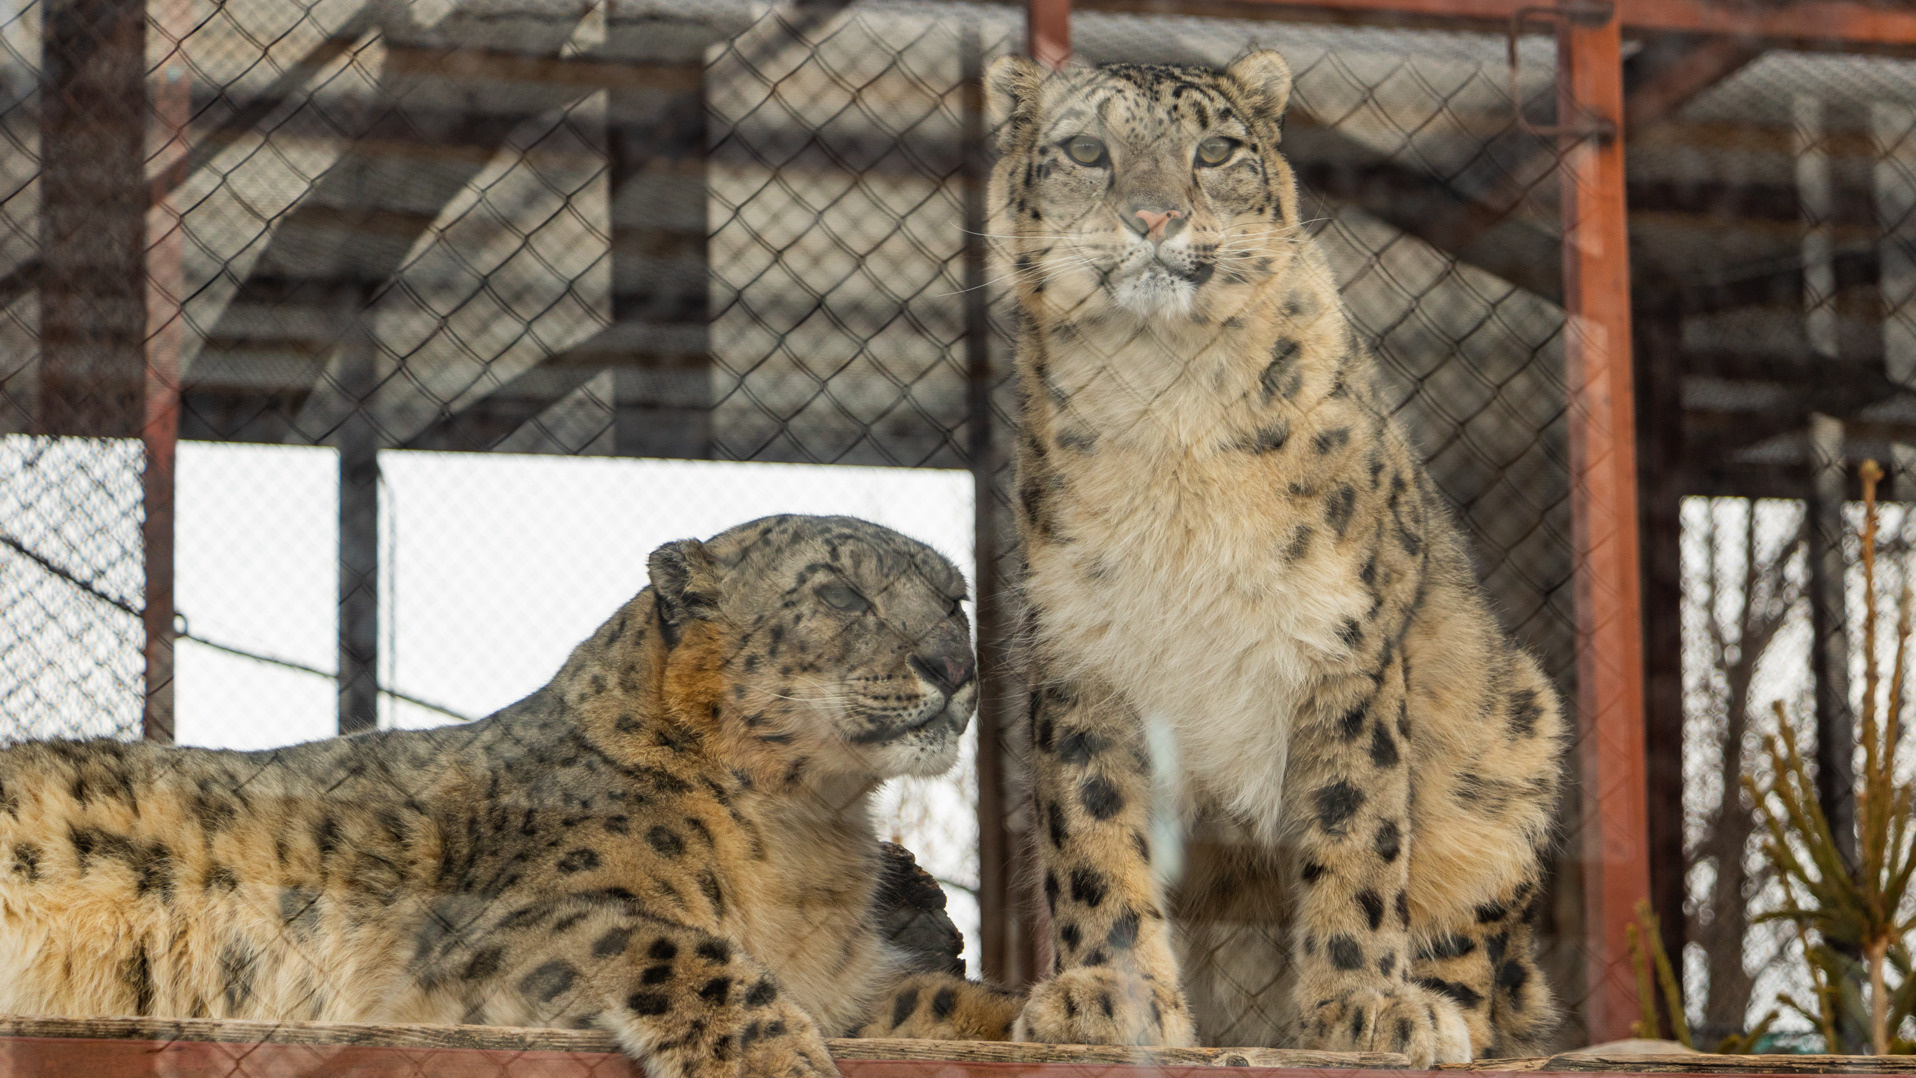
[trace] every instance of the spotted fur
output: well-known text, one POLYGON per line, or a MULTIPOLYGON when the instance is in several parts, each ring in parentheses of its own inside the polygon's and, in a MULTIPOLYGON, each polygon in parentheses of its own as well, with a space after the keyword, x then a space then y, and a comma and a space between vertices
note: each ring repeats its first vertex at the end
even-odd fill
POLYGON ((1551 834, 1565 732, 1558 698, 1535 661, 1508 641, 1482 597, 1457 526, 1379 393, 1374 361, 1357 338, 1321 251, 1300 224, 1294 178, 1278 146, 1291 77, 1280 56, 1252 53, 1222 71, 1120 64, 1048 73, 1019 57, 999 61, 986 77, 1003 150, 993 174, 993 228, 1025 316, 1017 350, 1023 414, 1016 499, 1027 564, 1033 677, 1030 712, 1035 836, 1056 969, 1023 1011, 1018 1035, 1048 1041, 1268 1044, 1404 1051, 1418 1064, 1529 1050, 1551 1026, 1553 1007, 1533 957, 1532 923, 1551 834))
POLYGON ((850 518, 775 517, 652 553, 650 586, 616 612, 537 694, 476 723, 427 731, 380 732, 250 754, 99 741, 26 743, 0 751, 0 1013, 156 1016, 597 1027, 610 1030, 651 1075, 716 1077, 834 1074, 820 1035, 858 1030, 1003 1037, 1019 1001, 947 974, 916 973, 884 944, 873 899, 883 871, 868 798, 883 778, 948 769, 977 696, 960 576, 944 558, 899 534, 850 518))

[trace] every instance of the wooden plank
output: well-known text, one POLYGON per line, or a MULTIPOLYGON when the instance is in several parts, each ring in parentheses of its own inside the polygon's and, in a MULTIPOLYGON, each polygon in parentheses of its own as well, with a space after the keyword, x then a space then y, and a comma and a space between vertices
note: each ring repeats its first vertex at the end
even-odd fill
MULTIPOLYGON (((1584 1006, 1589 1038, 1600 1042, 1628 1037, 1636 1014, 1635 987, 1625 935, 1637 902, 1649 897, 1643 676, 1631 348, 1631 320, 1623 145, 1621 137, 1565 137, 1561 159, 1566 363, 1577 633, 1577 680, 1583 812, 1585 962, 1589 980, 1584 1006)), ((1622 131, 1623 97, 1620 25, 1613 18, 1598 26, 1565 23, 1559 37, 1559 122, 1608 121, 1612 131, 1622 131)))
POLYGON ((1666 120, 1694 98, 1723 81, 1761 55, 1762 48, 1738 37, 1707 37, 1699 39, 1671 35, 1651 39, 1626 65, 1625 136, 1634 138, 1635 132, 1666 120))
MULTIPOLYGON (((1758 46, 1905 53, 1916 49, 1916 10, 1858 0, 1799 0, 1790 4, 1760 5, 1709 0, 1616 0, 1622 28, 1631 35, 1668 32, 1731 35, 1758 46)), ((1503 29, 1519 9, 1539 6, 1532 0, 1187 0, 1167 5, 1163 0, 1078 0, 1086 10, 1148 10, 1153 12, 1240 18, 1260 16, 1373 24, 1503 29)))
MULTIPOLYGON (((313 1075, 350 1075, 354 1078, 637 1078, 644 1073, 625 1057, 618 1054, 464 1049, 403 1050, 377 1046, 244 1045, 215 1042, 104 1041, 60 1038, 0 1039, 0 1072, 12 1078, 62 1078, 80 1074, 92 1078, 150 1078, 154 1075, 221 1075, 233 1078, 308 1078, 313 1075)), ((1198 1078, 1207 1068, 1185 1064, 1096 1064, 1081 1062, 1000 1062, 965 1060, 841 1059, 836 1062, 842 1078, 1017 1078, 1026 1074, 1046 1078, 1198 1078)), ((1233 1072, 1251 1078, 1307 1078, 1317 1071, 1246 1067, 1233 1072)), ((1352 1078, 1390 1072, 1355 1071, 1352 1078)))
POLYGON ((145 150, 148 128, 146 72, 147 24, 145 5, 139 0, 52 0, 41 7, 43 58, 39 136, 39 370, 37 431, 48 435, 130 437, 141 433, 146 407, 147 267, 148 228, 145 150))
MULTIPOLYGON (((12 1057, 44 1051, 22 1042, 133 1042, 149 1046, 156 1042, 342 1049, 346 1048, 461 1051, 556 1055, 617 1054, 619 1049, 611 1034, 595 1031, 469 1026, 290 1023, 232 1020, 128 1018, 88 1019, 0 1017, 0 1073, 14 1074, 3 1064, 12 1057)), ((1389 1070, 1407 1067, 1405 1056, 1389 1053, 1339 1053, 1260 1048, 1156 1048, 892 1039, 831 1039, 828 1045, 834 1060, 867 1061, 965 1062, 987 1064, 1063 1064, 1187 1068, 1220 1066, 1289 1069, 1389 1070)))
POLYGON ((930 1061, 968 1061, 994 1063, 1062 1063, 1073 1064, 1300 1069, 1324 1068, 1370 1070, 1403 1069, 1408 1059, 1395 1053, 1347 1053, 1265 1048, 1136 1048, 1090 1045, 1051 1045, 1011 1042, 958 1042, 894 1039, 834 1039, 828 1043, 834 1059, 888 1059, 930 1061))
POLYGON ((639 1078, 640 1071, 625 1057, 606 1053, 587 1054, 545 1051, 493 1051, 451 1048, 424 1052, 360 1045, 249 1044, 185 1040, 166 1042, 25 1037, 0 1040, 0 1073, 10 1078, 147 1078, 206 1075, 227 1078, 305 1078, 318 1075, 349 1075, 353 1078, 639 1078))
POLYGON ((1517 1060, 1483 1060, 1467 1063, 1438 1065, 1438 1070, 1523 1073, 1529 1074, 1609 1072, 1613 1073, 1652 1074, 1686 1073, 1725 1076, 1819 1074, 1916 1074, 1916 1056, 1766 1055, 1722 1055, 1702 1053, 1659 1055, 1568 1053, 1546 1058, 1517 1060))
MULTIPOLYGON (((101 1078, 138 1073, 234 1073, 256 1078, 298 1073, 349 1073, 366 1078, 388 1075, 632 1076, 638 1072, 620 1056, 612 1035, 596 1031, 465 1026, 389 1025, 127 1018, 85 1019, 0 1017, 0 1072, 13 1077, 83 1073, 101 1078)), ((1118 1078, 1149 1072, 1169 1078, 1200 1068, 1226 1066, 1265 1072, 1341 1069, 1353 1077, 1405 1067, 1402 1055, 1328 1053, 1256 1048, 1129 1049, 1101 1046, 836 1038, 827 1043, 846 1078, 924 1077, 929 1070, 947 1078, 1037 1073, 1064 1078, 1080 1071, 1118 1078)), ((1437 1066, 1439 1070, 1524 1074, 1701 1074, 1730 1078, 1759 1075, 1916 1073, 1916 1057, 1572 1053, 1543 1058, 1497 1059, 1437 1066)))

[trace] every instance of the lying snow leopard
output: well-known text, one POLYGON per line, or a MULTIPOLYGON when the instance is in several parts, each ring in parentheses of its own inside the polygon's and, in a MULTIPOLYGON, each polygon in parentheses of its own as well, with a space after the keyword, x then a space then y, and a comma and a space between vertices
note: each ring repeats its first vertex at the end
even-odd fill
POLYGON ((648 560, 652 583, 578 647, 548 686, 483 721, 427 731, 379 732, 248 754, 100 741, 25 743, 0 751, 0 1013, 81 1016, 123 1015, 595 1027, 610 1030, 651 1075, 703 1077, 835 1074, 822 1034, 1003 1038, 1019 1001, 944 973, 913 972, 883 943, 874 898, 885 869, 869 815, 869 796, 885 777, 947 771, 977 697, 961 575, 940 555, 894 532, 853 518, 780 516, 659 548, 648 560))
POLYGON ((992 175, 993 227, 1024 314, 1017 351, 1023 409, 1017 492, 1031 622, 1034 837, 1051 924, 1056 976, 1034 989, 1016 1031, 1019 1037, 1057 1042, 1276 1044, 1405 1052, 1418 1064, 1528 1051, 1552 1027, 1553 1004, 1533 959, 1533 934, 1566 734, 1558 698, 1537 663, 1508 640, 1481 595, 1460 535, 1411 444, 1382 408, 1372 359, 1355 336, 1323 254, 1300 224, 1294 178, 1278 147, 1292 77, 1278 54, 1257 51, 1222 70, 1122 64, 1048 72, 1022 57, 998 60, 986 77, 1003 154, 992 175))

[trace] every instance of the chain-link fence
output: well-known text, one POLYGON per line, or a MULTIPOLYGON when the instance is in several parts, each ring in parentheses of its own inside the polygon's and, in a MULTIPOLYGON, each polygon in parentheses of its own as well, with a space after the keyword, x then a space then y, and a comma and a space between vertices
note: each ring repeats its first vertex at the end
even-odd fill
MULTIPOLYGON (((0 1, 0 737, 172 730, 181 743, 261 748, 370 727, 418 728, 488 714, 536 688, 645 577, 644 555, 659 543, 779 511, 851 512, 933 542, 972 576, 987 690, 976 736, 951 776, 895 784, 880 796, 881 826, 944 883, 976 972, 1023 980, 1039 972, 1042 903, 1023 857, 1034 827, 1022 793, 1011 464, 1017 442, 1010 286, 989 260, 978 73, 1022 42, 1021 11, 942 2, 798 5, 534 2, 116 4, 101 0, 0 1), (142 621, 152 573, 164 573, 178 635, 167 679, 154 684, 142 621), (164 493, 168 548, 142 523, 164 493)), ((1737 848, 1720 782, 1761 727, 1767 691, 1801 698, 1806 683, 1763 682, 1758 655, 1810 646, 1800 575, 1790 565, 1791 509, 1681 497, 1804 497, 1789 447, 1806 408, 1781 353, 1841 357, 1872 333, 1884 341, 1810 403, 1887 442, 1901 439, 1904 362, 1904 125, 1891 101, 1916 102, 1904 64, 1768 53, 1632 117, 1630 171, 1640 335, 1644 387, 1646 526, 1652 660, 1680 663, 1676 709, 1651 721, 1678 725, 1683 931, 1693 1021, 1725 1029, 1762 1010, 1785 939, 1751 926, 1763 883, 1710 868, 1737 848), (1763 597, 1767 652, 1692 625, 1730 593, 1763 597), (1679 615, 1681 648, 1660 657, 1654 627, 1679 615), (1839 120, 1874 101, 1869 127, 1839 120), (1882 308, 1857 309, 1880 280, 1882 308)), ((1547 39, 1483 33, 1084 13, 1072 22, 1079 59, 1223 64, 1259 45, 1281 50, 1297 79, 1282 142, 1357 334, 1380 361, 1379 410, 1403 423, 1459 520, 1500 620, 1574 702, 1574 624, 1556 137, 1538 133, 1556 96, 1556 54, 1547 39)), ((1569 1014, 1556 1044, 1585 1043, 1580 804, 1571 760, 1541 926, 1545 970, 1569 1014)), ((1653 40, 1630 58, 1632 93, 1703 61, 1653 40)), ((1284 996, 1288 938, 1270 928, 1268 978, 1241 991, 1284 996)), ((1730 623, 1762 605, 1724 599, 1730 623)))
MULTIPOLYGON (((1900 60, 1748 50, 1735 56, 1728 74, 1633 144, 1632 198, 1660 227, 1635 258, 1647 455, 1646 548, 1652 664, 1672 694, 1652 700, 1664 719, 1664 779, 1652 787, 1652 818, 1668 821, 1669 858, 1681 852, 1681 873, 1667 870, 1658 901, 1668 943, 1683 946, 1680 967, 1689 1019, 1703 1048, 1781 1011, 1766 1044, 1777 1051, 1824 1043, 1809 1018, 1777 1003, 1780 992, 1806 1004, 1814 996, 1801 940, 1789 923, 1758 920, 1785 904, 1782 885, 1759 852, 1760 827, 1740 778, 1771 779, 1761 739, 1777 730, 1774 704, 1786 706, 1839 834, 1862 760, 1855 739, 1864 682, 1860 462, 1877 459, 1887 471, 1884 498, 1908 500, 1909 366, 1903 330, 1910 171, 1905 161, 1908 103, 1916 93, 1916 68, 1900 60)), ((1888 648, 1906 541, 1900 510, 1885 510, 1878 578, 1882 646, 1888 648)), ((1834 1050, 1861 1050, 1860 1025, 1850 1023, 1834 1050)))
MULTIPOLYGON (((1684 505, 1685 741, 1685 826, 1688 903, 1684 925, 1683 986, 1690 1024, 1701 1046, 1755 1027, 1773 1012, 1771 1050, 1820 1042, 1810 1018, 1778 1002, 1784 995, 1814 1009, 1815 987, 1804 953, 1804 940, 1790 923, 1762 918, 1793 904, 1774 865, 1759 852, 1763 830, 1742 780, 1746 775, 1765 788, 1776 780, 1762 740, 1780 732, 1775 709, 1780 704, 1803 739, 1798 750, 1827 768, 1822 742, 1835 735, 1854 747, 1855 732, 1817 722, 1817 645, 1822 639, 1812 614, 1815 583, 1809 560, 1811 518, 1805 500, 1693 497, 1684 505)), ((1909 570, 1913 518, 1902 505, 1889 505, 1882 512, 1876 545, 1877 663, 1880 671, 1895 670, 1897 600, 1909 570)), ((1860 713, 1864 684, 1863 612, 1869 599, 1861 556, 1862 506, 1841 506, 1842 603, 1854 613, 1845 635, 1852 715, 1860 713)), ((1912 767, 1905 753, 1897 775, 1908 782, 1912 767)), ((1852 1037, 1862 1030, 1857 1021, 1838 1033, 1852 1037)))

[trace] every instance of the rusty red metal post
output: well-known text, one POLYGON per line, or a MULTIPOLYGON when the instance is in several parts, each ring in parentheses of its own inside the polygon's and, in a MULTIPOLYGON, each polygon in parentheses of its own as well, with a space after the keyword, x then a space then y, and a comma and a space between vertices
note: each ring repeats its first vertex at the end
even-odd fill
POLYGON ((1029 55, 1054 70, 1069 61, 1070 54, 1070 22, 1071 0, 1027 0, 1027 50, 1029 55))
POLYGON ((1019 850, 1009 824, 1011 801, 1006 767, 1008 703, 1020 694, 1000 681, 1007 666, 999 563, 1012 539, 1002 507, 1002 454, 994 444, 993 392, 996 380, 992 359, 990 314, 987 293, 987 132, 983 86, 983 52, 976 24, 968 22, 961 28, 959 45, 964 82, 962 189, 965 220, 964 277, 964 351, 968 383, 969 453, 974 479, 975 607, 981 689, 977 710, 977 802, 981 973, 1002 985, 1020 985, 1031 973, 1019 959, 1022 922, 1015 881, 1019 850))
MULTIPOLYGON (((1724 0, 1613 0, 1623 28, 1633 34, 1650 33, 1721 34, 1771 47, 1792 47, 1906 54, 1916 50, 1916 8, 1857 0, 1798 0, 1785 4, 1753 4, 1724 0)), ((1539 0, 1237 0, 1242 7, 1254 13, 1259 6, 1288 9, 1300 18, 1328 17, 1339 22, 1460 28, 1502 29, 1519 10, 1539 11, 1539 0)), ((1148 0, 1079 0, 1088 9, 1121 10, 1153 9, 1148 0)))
MULTIPOLYGON (((180 407, 180 364, 183 330, 181 303, 184 296, 183 241, 180 213, 169 193, 156 198, 148 213, 144 408, 141 435, 145 456, 143 477, 144 623, 145 700, 142 725, 145 739, 170 744, 174 737, 174 544, 176 452, 180 407)), ((152 121, 160 138, 147 172, 177 185, 187 158, 185 132, 191 109, 188 68, 180 49, 180 36, 192 22, 185 0, 154 0, 149 9, 149 31, 164 37, 168 53, 149 78, 152 121)))
POLYGON ((1563 19, 1559 29, 1559 123, 1598 132, 1564 135, 1561 165, 1566 349, 1575 582, 1584 869, 1584 923, 1588 980, 1587 1015, 1592 1042, 1626 1038, 1638 1008, 1625 933, 1637 903, 1649 896, 1643 679, 1627 229, 1622 133, 1623 99, 1620 23, 1612 15, 1600 21, 1563 19))

